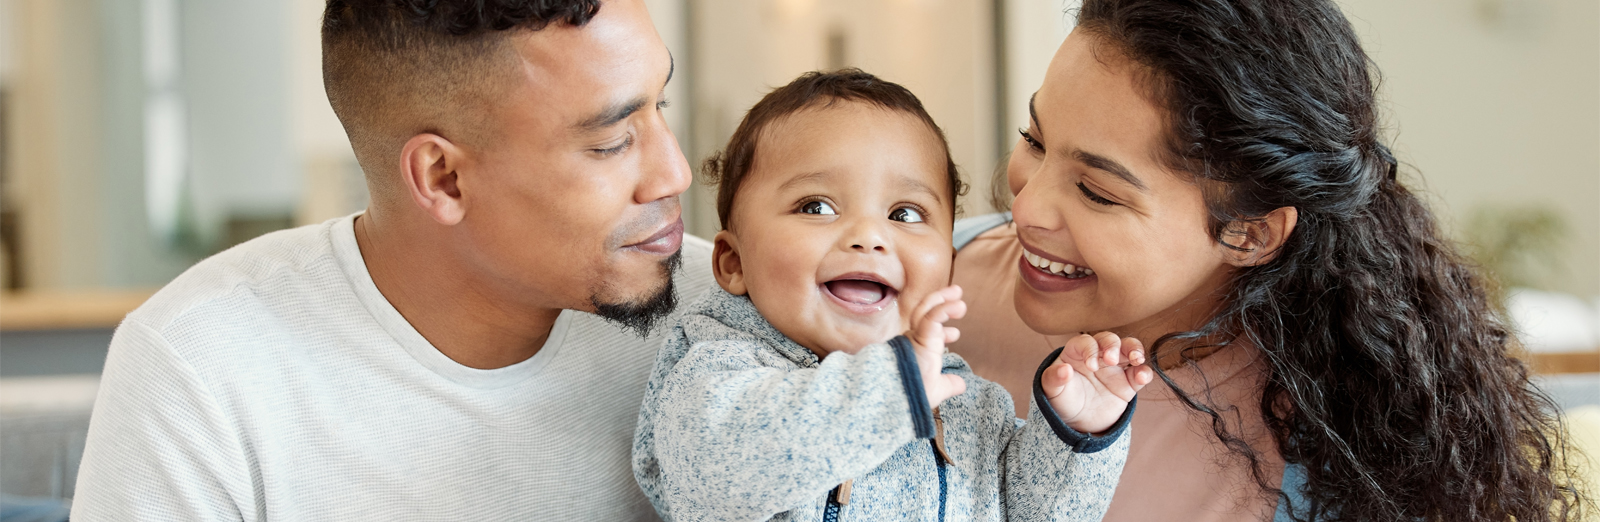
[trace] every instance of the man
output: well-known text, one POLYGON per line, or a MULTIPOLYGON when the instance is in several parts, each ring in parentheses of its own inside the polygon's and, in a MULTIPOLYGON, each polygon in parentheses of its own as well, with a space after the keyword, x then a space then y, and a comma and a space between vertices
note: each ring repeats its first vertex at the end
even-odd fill
POLYGON ((709 244, 683 236, 678 197, 690 184, 690 171, 660 111, 673 63, 640 0, 501 1, 331 0, 325 15, 323 35, 325 86, 368 179, 373 203, 363 214, 262 237, 199 263, 127 317, 113 340, 89 434, 72 514, 73 520, 632 520, 656 518, 632 478, 628 455, 641 396, 659 341, 639 336, 674 310, 675 294, 693 299, 710 284, 709 244), (679 259, 689 267, 673 279, 679 259))

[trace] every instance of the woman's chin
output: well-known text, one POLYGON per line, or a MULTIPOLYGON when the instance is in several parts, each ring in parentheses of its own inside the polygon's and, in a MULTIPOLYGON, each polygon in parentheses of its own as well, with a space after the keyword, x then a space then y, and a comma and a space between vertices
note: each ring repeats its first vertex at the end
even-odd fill
POLYGON ((1087 326, 1091 323, 1084 306, 1075 302, 1074 296, 1055 293, 1041 293, 1019 279, 1014 293, 1014 307, 1018 315, 1029 328, 1038 333, 1049 336, 1077 334, 1088 330, 1087 326))

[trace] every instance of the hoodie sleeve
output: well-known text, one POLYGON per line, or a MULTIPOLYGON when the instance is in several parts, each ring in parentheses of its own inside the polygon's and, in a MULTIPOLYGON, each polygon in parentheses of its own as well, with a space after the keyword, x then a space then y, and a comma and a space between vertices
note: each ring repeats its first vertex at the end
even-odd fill
POLYGON ((1044 396, 1039 376, 1059 354, 1059 348, 1045 359, 1035 377, 1029 419, 1003 435, 1009 438, 1001 457, 1002 483, 1007 519, 1022 521, 1100 521, 1107 510, 1127 458, 1130 441, 1129 427, 1138 399, 1130 403, 1120 419, 1105 433, 1099 436, 1076 432, 1059 418, 1044 396))
POLYGON ((913 357, 910 363, 912 382, 905 378, 903 357, 910 357, 908 348, 889 343, 871 345, 854 354, 833 353, 814 368, 800 368, 766 351, 765 345, 755 341, 728 340, 697 343, 666 373, 657 394, 646 398, 653 415, 653 453, 659 470, 653 501, 668 520, 756 520, 815 502, 840 483, 873 470, 903 445, 932 433, 931 418, 913 357))

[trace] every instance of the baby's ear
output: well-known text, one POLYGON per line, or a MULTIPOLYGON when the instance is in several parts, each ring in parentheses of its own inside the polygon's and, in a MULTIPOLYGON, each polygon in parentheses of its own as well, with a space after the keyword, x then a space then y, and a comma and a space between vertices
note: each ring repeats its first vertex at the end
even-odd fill
POLYGON ((747 291, 743 276, 742 262, 738 249, 736 236, 726 230, 717 233, 713 240, 714 246, 712 260, 714 275, 719 285, 727 292, 734 295, 745 295, 747 291))

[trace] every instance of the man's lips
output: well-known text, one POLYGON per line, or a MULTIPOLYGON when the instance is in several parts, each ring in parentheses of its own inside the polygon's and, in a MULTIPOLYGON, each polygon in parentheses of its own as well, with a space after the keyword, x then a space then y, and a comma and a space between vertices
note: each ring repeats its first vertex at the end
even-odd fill
POLYGON ((651 236, 639 242, 627 245, 623 247, 639 250, 647 253, 659 255, 670 255, 677 252, 681 246, 684 228, 681 216, 670 224, 664 227, 651 236))

